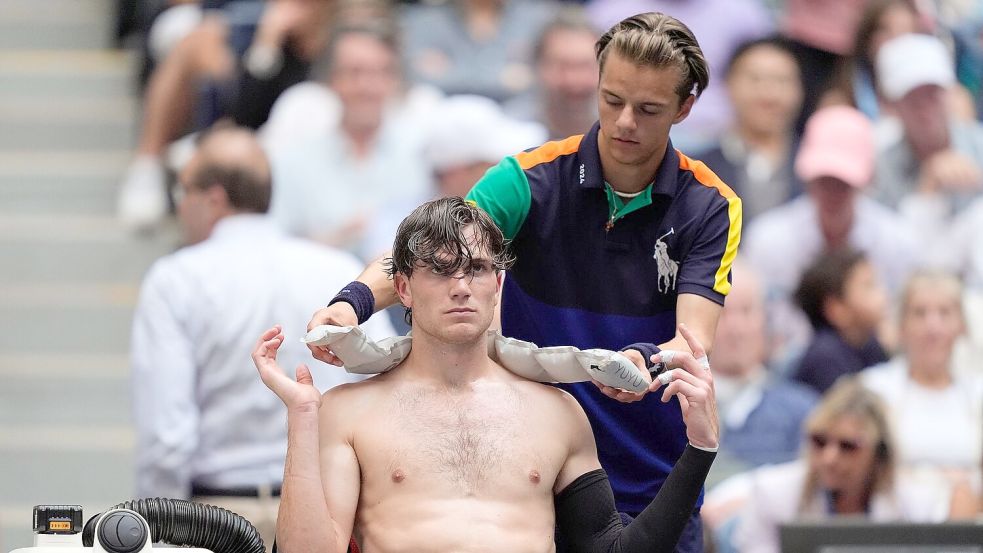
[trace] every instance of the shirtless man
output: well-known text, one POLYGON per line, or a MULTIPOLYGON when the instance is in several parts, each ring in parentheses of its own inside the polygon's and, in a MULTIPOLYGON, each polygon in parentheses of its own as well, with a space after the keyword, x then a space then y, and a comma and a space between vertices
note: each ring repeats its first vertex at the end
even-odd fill
MULTIPOLYGON (((679 397, 690 443, 656 498, 632 523, 623 529, 605 473, 601 470, 588 420, 580 404, 562 390, 518 377, 489 358, 486 338, 501 291, 502 271, 509 263, 501 231, 485 213, 458 198, 444 198, 418 207, 400 226, 388 268, 398 296, 411 315, 413 348, 403 363, 388 372, 362 382, 336 387, 321 396, 313 386, 308 367, 298 366, 294 382, 276 363, 276 353, 284 338, 278 326, 265 332, 252 355, 263 380, 288 407, 288 449, 277 528, 278 548, 285 553, 344 552, 353 536, 362 552, 435 551, 554 552, 554 533, 557 526, 576 551, 672 551, 693 509, 719 440, 711 373, 691 354, 676 354, 671 380, 661 398, 679 397)), ((691 350, 701 357, 704 349, 683 326, 691 350)))

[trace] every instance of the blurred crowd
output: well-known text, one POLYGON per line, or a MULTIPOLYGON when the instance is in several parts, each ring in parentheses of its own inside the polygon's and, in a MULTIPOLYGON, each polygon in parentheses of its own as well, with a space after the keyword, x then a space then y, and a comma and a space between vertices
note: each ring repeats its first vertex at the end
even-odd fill
MULTIPOLYGON (((213 211, 203 233, 191 208, 211 209, 208 198, 189 199, 174 176, 188 169, 203 130, 226 121, 255 130, 262 149, 242 158, 267 157, 272 196, 256 211, 272 229, 345 254, 343 276, 293 289, 299 325, 343 283, 356 276, 358 265, 387 251, 401 218, 422 201, 444 195, 464 195, 482 174, 508 154, 589 130, 597 117, 598 68, 593 43, 609 26, 634 13, 657 10, 675 16, 692 28, 711 67, 710 86, 671 134, 674 147, 707 164, 743 201, 743 237, 712 355, 723 444, 702 508, 710 545, 720 551, 777 551, 777 525, 796 519, 855 514, 877 520, 935 521, 980 516, 983 481, 983 187, 983 2, 968 0, 606 0, 551 2, 543 0, 454 0, 398 3, 385 0, 159 0, 126 3, 119 31, 141 45, 143 112, 138 144, 119 189, 118 217, 136 233, 148 233, 177 210, 191 245, 206 240, 227 211, 213 211)), ((193 300, 173 298, 174 282, 164 284, 155 309, 193 300)), ((191 495, 190 480, 165 491, 170 496, 191 495)), ((402 324, 397 318, 379 323, 380 338, 402 324)), ((149 482, 140 495, 163 493, 149 482)), ((149 467, 162 459, 156 453, 142 460, 149 467)), ((261 387, 247 360, 244 371, 261 387)))

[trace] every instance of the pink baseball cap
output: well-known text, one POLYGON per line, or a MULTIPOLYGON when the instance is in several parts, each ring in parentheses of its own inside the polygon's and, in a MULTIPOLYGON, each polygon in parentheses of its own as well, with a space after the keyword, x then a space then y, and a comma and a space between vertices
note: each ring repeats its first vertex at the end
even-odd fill
POLYGON ((845 106, 829 106, 816 111, 808 120, 795 162, 795 172, 803 182, 808 182, 820 177, 830 176, 841 180, 858 189, 869 184, 873 178, 875 157, 872 126, 867 118, 856 109, 845 106))

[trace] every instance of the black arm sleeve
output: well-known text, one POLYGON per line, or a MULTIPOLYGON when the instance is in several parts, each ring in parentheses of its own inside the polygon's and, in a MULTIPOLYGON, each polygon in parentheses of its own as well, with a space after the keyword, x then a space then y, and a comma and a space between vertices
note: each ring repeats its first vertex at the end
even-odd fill
POLYGON ((600 469, 583 474, 555 496, 555 509, 559 531, 575 552, 594 553, 648 553, 659 552, 672 553, 693 511, 712 462, 716 454, 687 446, 656 496, 640 515, 627 526, 623 526, 606 473, 600 469))

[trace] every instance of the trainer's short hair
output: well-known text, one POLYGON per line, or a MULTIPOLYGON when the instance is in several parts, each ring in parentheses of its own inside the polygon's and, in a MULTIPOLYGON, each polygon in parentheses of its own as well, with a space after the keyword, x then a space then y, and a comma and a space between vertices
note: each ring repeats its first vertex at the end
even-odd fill
POLYGON ((682 102, 691 95, 699 97, 709 84, 709 66, 695 36, 687 26, 672 16, 656 12, 649 12, 636 15, 623 20, 612 27, 595 43, 595 51, 602 75, 607 55, 613 50, 635 63, 656 67, 678 67, 684 76, 675 90, 682 102))

